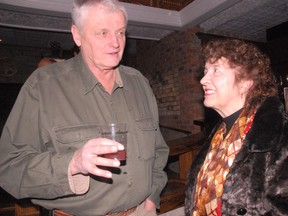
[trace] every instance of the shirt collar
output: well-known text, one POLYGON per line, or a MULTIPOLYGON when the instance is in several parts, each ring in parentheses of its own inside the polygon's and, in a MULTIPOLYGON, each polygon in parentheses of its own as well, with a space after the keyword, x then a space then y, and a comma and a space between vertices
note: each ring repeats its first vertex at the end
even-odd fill
MULTIPOLYGON (((84 60, 80 52, 75 58, 76 58, 76 64, 77 72, 81 74, 79 74, 81 80, 82 80, 84 94, 86 94, 90 92, 96 85, 100 84, 100 83, 89 68, 85 61, 84 60)), ((119 87, 123 87, 123 82, 122 78, 120 74, 119 68, 117 68, 115 69, 116 77, 116 81, 115 81, 118 86, 119 87)))
POLYGON ((116 77, 116 82, 115 80, 116 84, 120 87, 123 87, 123 81, 119 71, 119 68, 117 68, 115 69, 116 77))

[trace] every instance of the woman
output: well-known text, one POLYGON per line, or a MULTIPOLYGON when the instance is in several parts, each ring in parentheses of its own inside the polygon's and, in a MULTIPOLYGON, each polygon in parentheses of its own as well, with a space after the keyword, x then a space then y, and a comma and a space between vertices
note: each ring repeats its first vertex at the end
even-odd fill
POLYGON ((186 186, 185 214, 194 216, 215 215, 251 215, 255 216, 262 215, 288 215, 288 136, 288 119, 283 106, 277 96, 277 88, 274 82, 268 58, 253 45, 235 39, 209 41, 204 48, 205 68, 204 76, 200 82, 204 90, 204 105, 213 109, 221 115, 222 119, 212 131, 191 167, 186 186))

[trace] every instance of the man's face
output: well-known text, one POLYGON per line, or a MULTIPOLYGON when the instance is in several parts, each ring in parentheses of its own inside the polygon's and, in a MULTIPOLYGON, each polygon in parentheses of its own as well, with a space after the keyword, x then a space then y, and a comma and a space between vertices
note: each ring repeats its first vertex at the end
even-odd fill
POLYGON ((104 6, 96 8, 92 7, 86 9, 83 16, 82 25, 80 29, 73 25, 72 28, 72 32, 75 43, 79 46, 84 59, 92 71, 99 70, 108 70, 113 68, 118 65, 122 57, 124 51, 126 38, 125 34, 126 30, 126 21, 123 12, 119 10, 115 11, 108 11, 104 6))

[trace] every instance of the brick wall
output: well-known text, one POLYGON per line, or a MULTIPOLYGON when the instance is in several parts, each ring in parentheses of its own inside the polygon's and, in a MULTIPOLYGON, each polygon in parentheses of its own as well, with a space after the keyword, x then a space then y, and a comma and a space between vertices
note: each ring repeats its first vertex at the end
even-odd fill
POLYGON ((201 60, 199 56, 201 46, 201 42, 195 34, 198 30, 197 28, 193 29, 190 29, 184 32, 176 32, 158 41, 137 40, 137 62, 135 67, 141 71, 148 79, 156 96, 159 108, 160 124, 184 130, 192 131, 192 134, 200 130, 199 126, 195 126, 192 122, 196 119, 204 119, 204 111, 202 103, 202 89, 199 83, 199 79, 202 75, 201 64, 201 60))

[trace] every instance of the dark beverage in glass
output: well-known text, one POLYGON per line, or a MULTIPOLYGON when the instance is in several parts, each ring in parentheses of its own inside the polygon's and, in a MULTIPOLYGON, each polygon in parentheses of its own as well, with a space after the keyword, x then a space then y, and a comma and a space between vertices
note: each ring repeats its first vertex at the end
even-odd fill
POLYGON ((126 124, 121 123, 117 124, 119 123, 115 124, 113 124, 105 125, 101 126, 100 129, 101 137, 109 139, 116 141, 120 143, 124 146, 124 150, 117 150, 119 151, 115 153, 105 154, 104 158, 116 159, 120 161, 125 161, 126 159, 127 154, 126 150, 127 146, 127 137, 126 124))

